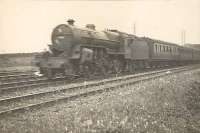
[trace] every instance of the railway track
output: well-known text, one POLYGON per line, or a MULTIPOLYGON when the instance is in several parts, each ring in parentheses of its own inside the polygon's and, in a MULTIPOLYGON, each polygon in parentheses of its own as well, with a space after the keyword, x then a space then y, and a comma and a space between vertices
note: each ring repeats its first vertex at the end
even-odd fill
POLYGON ((9 97, 0 99, 0 116, 6 116, 13 113, 18 112, 23 112, 28 110, 37 109, 44 107, 51 106, 59 102, 65 101, 69 101, 78 98, 93 95, 107 91, 112 90, 119 87, 124 87, 124 86, 157 78, 167 75, 190 70, 197 68, 197 67, 192 66, 188 66, 186 67, 182 67, 167 69, 162 70, 143 73, 125 76, 106 79, 95 81, 86 82, 78 84, 70 84, 61 87, 48 89, 34 93, 29 93, 13 97, 9 97))
POLYGON ((1 87, 0 91, 6 89, 13 88, 11 87, 15 88, 19 88, 26 85, 30 85, 34 83, 38 83, 47 81, 48 79, 45 77, 39 77, 32 75, 26 75, 26 76, 14 79, 15 80, 17 81, 11 82, 5 82, 0 84, 0 89, 1 87))
MULTIPOLYGON (((77 75, 73 75, 65 77, 59 77, 52 79, 54 80, 49 80, 45 77, 42 76, 40 77, 37 76, 29 73, 27 74, 26 73, 22 74, 14 75, 0 76, 0 92, 2 93, 10 91, 22 90, 23 89, 28 89, 36 87, 44 87, 52 85, 63 84, 69 83, 70 79, 73 79, 79 76, 77 75)), ((150 69, 145 69, 145 71, 153 71, 150 69)), ((114 76, 112 75, 113 76, 108 76, 110 77, 114 76)), ((120 74, 119 76, 121 76, 120 74)))
MULTIPOLYGON (((30 75, 22 74, 22 78, 20 74, 20 77, 9 80, 10 79, 4 79, 4 81, 1 81, 0 79, 0 95, 2 95, 6 93, 11 93, 17 91, 24 91, 39 87, 45 87, 54 86, 71 83, 71 81, 77 78, 79 76, 77 75, 73 75, 65 77, 58 77, 51 80, 50 80, 45 77, 39 77, 34 75, 30 75)), ((147 71, 152 71, 148 69, 147 69, 147 71)), ((114 75, 110 76, 108 77, 114 77, 112 76, 114 75)), ((80 80, 78 81, 81 81, 81 77, 80 80)), ((121 76, 123 75, 118 75, 121 76)))
POLYGON ((0 71, 0 76, 10 75, 22 73, 23 72, 15 71, 9 71, 11 72, 7 71, 0 71))
POLYGON ((44 87, 55 86, 64 84, 68 83, 73 79, 77 77, 77 75, 75 75, 71 77, 59 77, 52 79, 51 80, 46 78, 47 77, 29 77, 29 78, 22 81, 12 82, 0 84, 0 95, 10 92, 11 93, 17 91, 19 91, 31 89, 39 87, 44 87))
POLYGON ((0 76, 14 75, 28 73, 34 73, 36 71, 33 70, 29 70, 31 71, 0 71, 0 76))
MULTIPOLYGON (((37 77, 34 73, 37 72, 32 70, 30 71, 9 71, 11 72, 7 71, 3 72, 1 70, 0 75, 0 85, 3 84, 7 84, 11 82, 18 82, 24 80, 30 80, 31 78, 33 79, 37 77)), ((2 87, 1 85, 0 88, 2 87)))
POLYGON ((8 84, 12 82, 27 81, 31 79, 36 79, 38 76, 35 75, 30 73, 31 74, 22 74, 12 75, 0 76, 0 85, 3 84, 8 84))

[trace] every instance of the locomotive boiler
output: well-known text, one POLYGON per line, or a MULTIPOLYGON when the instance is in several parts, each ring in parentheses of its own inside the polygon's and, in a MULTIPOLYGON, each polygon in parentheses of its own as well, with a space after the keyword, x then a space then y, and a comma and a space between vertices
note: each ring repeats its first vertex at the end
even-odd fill
POLYGON ((133 72, 137 69, 148 67, 157 67, 180 64, 181 63, 190 63, 194 61, 199 61, 200 51, 195 49, 187 48, 174 43, 167 42, 144 37, 139 37, 126 33, 116 30, 107 30, 101 31, 97 31, 94 24, 87 24, 85 28, 80 28, 74 25, 75 20, 69 19, 67 24, 61 24, 55 27, 52 32, 51 40, 52 44, 49 47, 49 51, 43 53, 42 56, 38 56, 36 65, 39 67, 41 73, 45 75, 50 78, 56 75, 83 75, 87 77, 91 75, 100 74, 106 75, 110 73, 120 73, 125 71, 129 72, 133 72))
POLYGON ((74 20, 69 19, 67 24, 61 24, 54 28, 52 34, 52 43, 49 47, 50 51, 44 53, 41 58, 38 58, 38 65, 41 73, 47 75, 45 76, 51 77, 56 74, 72 75, 79 74, 84 74, 88 75, 92 73, 106 73, 110 70, 115 71, 120 71, 121 67, 120 57, 122 53, 123 48, 122 47, 122 39, 119 32, 109 31, 96 31, 95 25, 89 24, 84 28, 79 28, 74 25, 74 20))

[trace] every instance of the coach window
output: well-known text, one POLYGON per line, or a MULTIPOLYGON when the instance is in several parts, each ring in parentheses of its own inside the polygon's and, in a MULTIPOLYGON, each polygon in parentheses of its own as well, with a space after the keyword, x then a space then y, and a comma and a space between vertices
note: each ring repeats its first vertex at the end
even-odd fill
POLYGON ((155 44, 155 52, 157 52, 157 44, 155 44))
POLYGON ((171 47, 171 53, 173 53, 173 47, 171 47))
POLYGON ((168 52, 168 46, 166 46, 166 52, 168 52))
POLYGON ((162 52, 162 48, 161 47, 163 46, 159 45, 159 51, 162 52))
POLYGON ((156 45, 157 49, 156 50, 158 54, 159 51, 159 45, 158 44, 156 45))
POLYGON ((161 53, 161 45, 159 45, 159 50, 161 53))
POLYGON ((156 43, 156 52, 158 52, 158 45, 156 43))

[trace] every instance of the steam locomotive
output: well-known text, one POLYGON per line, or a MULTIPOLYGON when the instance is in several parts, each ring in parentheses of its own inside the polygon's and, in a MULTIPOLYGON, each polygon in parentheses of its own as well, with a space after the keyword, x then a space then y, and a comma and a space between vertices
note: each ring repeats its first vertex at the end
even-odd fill
POLYGON ((40 73, 50 78, 58 74, 65 75, 81 75, 88 76, 92 74, 101 74, 105 75, 109 73, 120 73, 126 71, 131 73, 135 71, 135 69, 147 67, 157 67, 169 65, 175 65, 179 64, 192 63, 200 61, 200 50, 184 47, 177 44, 149 38, 143 37, 138 37, 134 35, 125 33, 117 30, 111 30, 97 31, 94 24, 87 24, 85 28, 80 28, 74 25, 75 20, 69 19, 67 24, 61 24, 54 28, 52 34, 52 44, 48 46, 50 50, 46 52, 41 55, 36 57, 36 65, 40 68, 40 73))

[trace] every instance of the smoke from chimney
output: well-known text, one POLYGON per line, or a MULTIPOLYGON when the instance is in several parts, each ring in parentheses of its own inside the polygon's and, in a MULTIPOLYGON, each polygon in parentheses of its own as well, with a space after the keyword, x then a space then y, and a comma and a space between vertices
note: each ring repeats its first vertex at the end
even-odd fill
POLYGON ((68 21, 67 21, 69 25, 72 25, 73 26, 75 21, 72 19, 68 19, 68 21))

